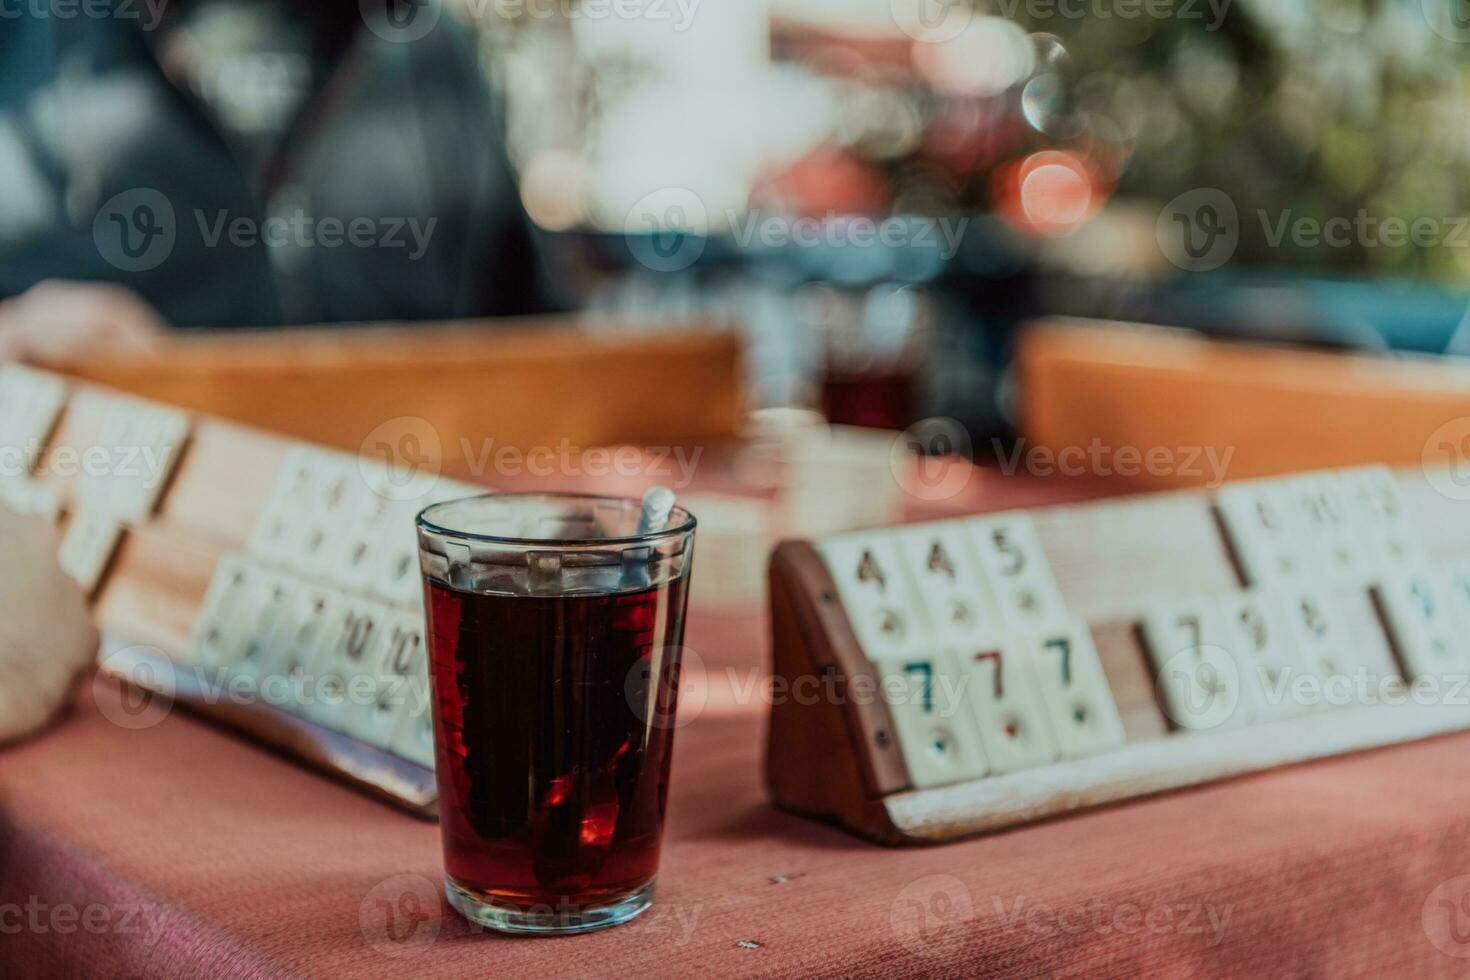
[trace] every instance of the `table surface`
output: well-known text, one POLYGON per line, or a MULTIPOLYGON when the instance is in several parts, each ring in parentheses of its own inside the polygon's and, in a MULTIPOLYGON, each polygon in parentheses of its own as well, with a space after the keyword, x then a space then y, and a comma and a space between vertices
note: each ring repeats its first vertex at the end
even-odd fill
MULTIPOLYGON (((768 641, 763 610, 692 610, 686 640, 709 668, 709 697, 677 735, 666 846, 654 908, 632 924, 598 933, 553 939, 499 936, 470 926, 443 905, 438 830, 177 710, 147 728, 120 727, 122 694, 108 681, 86 681, 70 713, 41 738, 0 751, 0 976, 242 977, 384 975, 438 977, 560 974, 602 976, 706 974, 840 976, 976 975, 1461 976, 1470 964, 1470 735, 1458 735, 1258 775, 943 846, 889 850, 770 807, 761 782, 766 710, 759 697, 736 697, 762 677, 768 641)), ((985 509, 1096 493, 1071 485, 1009 488, 979 501, 985 509)))

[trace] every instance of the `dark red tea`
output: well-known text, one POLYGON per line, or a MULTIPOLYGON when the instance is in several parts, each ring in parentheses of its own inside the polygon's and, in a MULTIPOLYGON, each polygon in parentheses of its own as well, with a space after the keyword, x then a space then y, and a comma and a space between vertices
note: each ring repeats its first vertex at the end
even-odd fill
POLYGON ((462 888, 490 902, 527 909, 596 906, 623 898, 652 880, 657 870, 668 783, 687 577, 670 583, 628 592, 544 597, 471 593, 428 582, 428 611, 442 833, 447 874, 462 888))

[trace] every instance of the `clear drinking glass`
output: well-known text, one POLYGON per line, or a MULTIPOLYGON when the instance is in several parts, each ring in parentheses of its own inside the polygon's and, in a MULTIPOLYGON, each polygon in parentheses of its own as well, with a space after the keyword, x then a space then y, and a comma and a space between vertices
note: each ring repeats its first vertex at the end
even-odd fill
POLYGON ((470 920, 510 932, 577 933, 628 921, 649 906, 654 889, 667 796, 685 610, 696 521, 685 509, 675 506, 662 530, 639 530, 639 501, 568 494, 501 494, 437 504, 418 515, 418 537, 425 584, 441 828, 449 902, 470 920))

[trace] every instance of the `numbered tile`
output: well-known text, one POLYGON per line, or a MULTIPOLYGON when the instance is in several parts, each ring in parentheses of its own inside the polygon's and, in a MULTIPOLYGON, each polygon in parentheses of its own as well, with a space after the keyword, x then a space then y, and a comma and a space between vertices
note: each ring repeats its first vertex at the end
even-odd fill
POLYGON ((923 608, 890 536, 864 534, 840 536, 824 540, 817 545, 831 574, 839 597, 868 658, 876 660, 921 653, 932 646, 923 608))
POLYGON ((303 519, 299 525, 298 549, 291 561, 292 567, 307 575, 318 576, 335 585, 341 585, 350 556, 347 552, 353 537, 353 525, 360 512, 362 499, 368 492, 358 471, 355 458, 334 453, 318 460, 303 519))
POLYGON ((325 648, 340 621, 346 598, 338 593, 317 587, 304 585, 292 593, 291 600, 282 610, 266 642, 266 661, 262 669, 262 695, 272 704, 296 714, 304 714, 317 700, 321 672, 320 665, 326 658, 325 648))
POLYGON ((319 464, 320 454, 305 446, 293 446, 286 453, 264 507, 248 540, 249 551, 253 554, 275 562, 292 565, 301 534, 309 518, 310 502, 314 497, 314 489, 319 481, 319 464))
POLYGON ((57 377, 12 363, 0 365, 0 449, 20 450, 26 462, 23 475, 28 475, 35 458, 45 446, 65 405, 67 396, 65 384, 57 377))
POLYGON ((376 646, 376 662, 370 665, 369 674, 373 677, 375 691, 371 701, 352 705, 348 715, 346 730, 349 735, 380 748, 391 749, 401 718, 427 702, 428 690, 416 686, 420 675, 419 664, 426 659, 423 620, 418 616, 394 612, 384 622, 384 641, 376 646))
POLYGON ((1363 548, 1373 566, 1374 577, 1418 568, 1427 563, 1426 551, 1402 498, 1399 483, 1391 470, 1386 465, 1339 471, 1339 476, 1351 519, 1357 527, 1363 548))
POLYGON ((1379 583, 1375 589, 1379 607, 1406 675, 1412 682, 1421 678, 1465 674, 1470 668, 1466 637, 1454 615, 1450 597, 1453 587, 1442 577, 1424 570, 1416 573, 1392 576, 1379 583))
POLYGON ((341 533, 332 580, 348 591, 369 594, 377 592, 379 574, 385 560, 383 556, 390 533, 389 501, 374 492, 357 494, 354 513, 341 533))
POLYGON ((381 645, 387 641, 388 623, 394 612, 380 603, 360 599, 343 597, 334 604, 327 631, 316 659, 314 696, 306 702, 303 713, 317 723, 337 731, 346 731, 350 715, 375 696, 378 666, 381 661, 381 645))
POLYGON ((980 778, 989 771, 988 760, 966 704, 964 679, 951 657, 943 652, 878 662, 875 666, 880 687, 892 718, 901 751, 915 789, 980 778))
POLYGON ((1001 774, 1041 766, 1056 760, 1059 752, 1045 702, 1041 696, 1031 652, 1022 640, 1008 645, 997 642, 958 649, 956 658, 969 680, 965 695, 992 773, 1001 774))
POLYGON ((393 754, 430 770, 435 769, 435 736, 432 706, 432 690, 429 677, 427 656, 409 657, 413 674, 410 701, 401 712, 389 747, 393 754))
POLYGON ((1026 514, 1008 514, 974 519, 968 524, 985 580, 995 595, 1002 616, 1012 629, 1036 629, 1067 619, 1066 607, 1031 519, 1026 514))
POLYGON ((375 558, 376 572, 374 593, 391 602, 401 605, 415 605, 421 603, 422 585, 415 520, 420 507, 417 502, 390 502, 386 508, 381 546, 375 558))
POLYGON ((106 466, 84 472, 76 490, 81 506, 111 514, 126 522, 142 522, 151 515, 181 456, 190 431, 190 416, 181 411, 130 398, 88 392, 77 397, 85 400, 87 413, 102 420, 95 447, 106 454, 106 466))
POLYGON ((54 525, 60 522, 62 508, 59 496, 51 487, 34 480, 26 478, 9 479, 0 475, 0 503, 19 514, 38 517, 54 525))
POLYGON ((1227 647, 1230 641, 1216 603, 1203 599, 1161 605, 1147 611, 1143 621, 1144 639, 1167 716, 1179 727, 1192 730, 1212 730, 1246 724, 1254 712, 1253 678, 1243 669, 1227 647))
MULTIPOLYGON (((1339 621, 1329 597, 1319 590, 1299 588, 1277 594, 1288 630, 1294 642, 1302 669, 1314 675, 1325 685, 1343 686, 1343 678, 1351 678, 1354 671, 1362 666, 1359 653, 1339 621)), ((1332 702, 1325 697, 1320 704, 1325 707, 1332 707, 1332 702)))
POLYGON ((1035 635, 1031 648, 1035 672, 1062 759, 1074 759, 1103 753, 1124 745, 1126 737, 1107 678, 1086 624, 1073 620, 1035 635))
POLYGON ((1451 564, 1441 576, 1441 581, 1444 591, 1444 596, 1458 632, 1462 635, 1470 636, 1470 561, 1459 561, 1451 564))
POLYGON ((1361 529, 1350 515, 1350 509, 1339 478, 1335 473, 1312 473, 1286 480, 1285 486, 1302 534, 1313 552, 1317 566, 1333 581, 1353 585, 1363 585, 1372 575, 1372 566, 1364 549, 1361 529))
POLYGON ((335 582, 358 513, 363 481, 357 476, 354 456, 299 445, 287 452, 271 493, 250 538, 250 551, 299 573, 314 576, 326 575, 335 582))
POLYGON ((1215 503, 1234 554, 1249 585, 1255 587, 1286 581, 1302 581, 1313 572, 1312 559, 1307 546, 1296 528, 1289 497, 1277 481, 1251 481, 1225 486, 1216 493, 1215 503))
POLYGON ((1246 593, 1222 598, 1221 605, 1227 647, 1246 676, 1243 685, 1256 691, 1255 706, 1257 715, 1264 720, 1299 715, 1305 708, 1292 696, 1292 680, 1303 669, 1291 635, 1284 620, 1281 607, 1265 594, 1246 593))
POLYGON ((257 580, 260 576, 258 570, 239 555, 226 554, 218 563, 192 628, 191 650, 194 663, 207 670, 228 667, 236 662, 252 612, 257 580))
POLYGON ((238 638, 231 655, 225 663, 231 675, 242 675, 252 680, 252 687, 258 694, 262 682, 272 674, 278 654, 273 645, 279 624, 293 610, 296 594, 303 584, 274 570, 258 569, 243 596, 235 622, 238 638))
POLYGON ((61 543, 58 558, 61 567, 74 579, 89 597, 95 593, 122 538, 123 528, 116 518, 109 513, 83 509, 74 513, 61 543))
POLYGON ((967 644, 997 635, 1002 629, 998 606, 975 562, 973 548, 964 522, 950 521, 916 526, 898 531, 897 544, 900 556, 917 587, 917 593, 926 611, 929 624, 942 644, 967 644))

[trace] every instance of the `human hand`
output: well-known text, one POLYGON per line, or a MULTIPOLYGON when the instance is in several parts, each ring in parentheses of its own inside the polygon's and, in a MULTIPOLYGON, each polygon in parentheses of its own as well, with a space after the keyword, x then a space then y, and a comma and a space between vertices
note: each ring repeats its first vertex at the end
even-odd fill
POLYGON ((47 280, 19 295, 0 302, 0 361, 21 360, 53 365, 65 365, 96 357, 149 355, 167 331, 167 324, 148 303, 131 290, 117 284, 47 280))
POLYGON ((79 586, 61 570, 56 557, 56 536, 50 525, 40 519, 18 515, 0 503, 0 541, 5 542, 4 560, 0 562, 0 744, 35 733, 46 725, 67 702, 77 676, 96 658, 98 639, 79 586))

